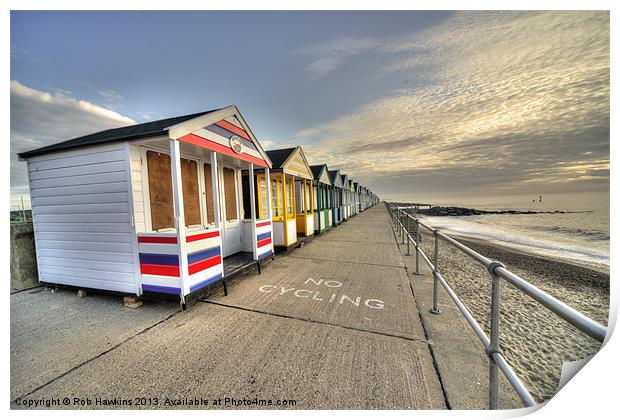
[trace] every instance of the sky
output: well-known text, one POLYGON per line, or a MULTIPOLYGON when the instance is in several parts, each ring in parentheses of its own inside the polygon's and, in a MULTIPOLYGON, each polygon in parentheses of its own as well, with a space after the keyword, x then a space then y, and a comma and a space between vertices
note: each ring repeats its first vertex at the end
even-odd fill
POLYGON ((109 128, 236 105, 265 149, 302 145, 310 164, 325 164, 351 176, 383 198, 417 200, 448 197, 593 191, 609 191, 610 131, 609 12, 524 12, 126 12, 11 12, 11 197, 13 208, 22 195, 29 202, 25 163, 17 160, 17 153, 109 128))

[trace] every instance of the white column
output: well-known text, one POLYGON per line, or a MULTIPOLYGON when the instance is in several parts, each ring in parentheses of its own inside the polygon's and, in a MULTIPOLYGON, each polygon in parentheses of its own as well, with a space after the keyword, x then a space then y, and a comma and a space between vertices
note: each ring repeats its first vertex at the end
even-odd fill
POLYGON ((254 166, 251 162, 249 165, 249 176, 250 198, 251 220, 252 225, 251 226, 253 246, 253 259, 256 260, 258 259, 256 229, 256 219, 255 196, 254 168, 254 166))
MULTIPOLYGON (((270 232, 271 238, 272 252, 275 253, 274 238, 274 227, 272 217, 272 207, 271 188, 270 175, 270 171, 269 167, 265 167, 265 177, 267 197, 268 204, 267 207, 268 218, 270 222, 270 232)), ((272 259, 274 255, 272 254, 272 259)))
POLYGON ((271 221, 272 217, 272 206, 271 189, 270 174, 270 170, 267 166, 265 169, 265 179, 267 184, 267 188, 268 212, 268 217, 271 221))
POLYGON ((185 245, 186 241, 183 194, 181 168, 180 151, 179 141, 175 139, 170 139, 170 147, 171 165, 174 212, 175 217, 174 219, 177 236, 178 252, 179 258, 181 298, 181 303, 185 304, 185 281, 189 275, 188 271, 187 250, 185 245))
POLYGON ((221 229, 220 212, 220 206, 219 183, 218 168, 217 159, 217 155, 214 151, 211 156, 211 163, 212 181, 214 206, 214 220, 216 227, 221 229))

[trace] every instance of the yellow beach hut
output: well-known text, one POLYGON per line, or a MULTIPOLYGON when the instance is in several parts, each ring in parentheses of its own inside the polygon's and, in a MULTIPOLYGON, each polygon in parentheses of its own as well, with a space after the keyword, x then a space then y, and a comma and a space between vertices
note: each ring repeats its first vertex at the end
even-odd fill
MULTIPOLYGON (((280 149, 265 151, 272 163, 271 182, 271 191, 272 203, 271 203, 274 240, 274 246, 290 248, 294 247, 314 234, 314 217, 312 192, 313 180, 312 172, 305 157, 302 148, 298 146, 293 148, 280 149)), ((264 207, 259 202, 259 208, 264 207)), ((259 179, 259 189, 261 184, 259 179)))

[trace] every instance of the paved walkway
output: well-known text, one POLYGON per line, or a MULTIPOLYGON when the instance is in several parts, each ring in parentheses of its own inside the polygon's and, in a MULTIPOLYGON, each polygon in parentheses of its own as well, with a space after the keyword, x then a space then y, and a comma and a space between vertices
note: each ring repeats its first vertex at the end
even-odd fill
MULTIPOLYGON (((446 409, 445 397, 437 375, 402 256, 393 235, 385 208, 381 203, 264 267, 262 274, 247 276, 232 283, 227 297, 218 293, 192 306, 186 311, 178 311, 177 305, 147 302, 143 308, 134 310, 123 307, 118 297, 94 295, 79 300, 71 291, 50 292, 40 289, 11 295, 11 399, 13 408, 19 408, 16 399, 70 398, 71 404, 59 408, 76 408, 73 398, 91 398, 91 404, 80 408, 110 408, 94 405, 96 398, 130 400, 133 408, 172 408, 166 402, 208 401, 207 405, 192 406, 182 405, 178 408, 213 408, 213 400, 229 398, 237 400, 294 400, 296 409, 375 409, 446 409), (146 406, 136 407, 136 402, 145 402, 146 406)), ((231 403, 214 408, 231 408, 231 403)))

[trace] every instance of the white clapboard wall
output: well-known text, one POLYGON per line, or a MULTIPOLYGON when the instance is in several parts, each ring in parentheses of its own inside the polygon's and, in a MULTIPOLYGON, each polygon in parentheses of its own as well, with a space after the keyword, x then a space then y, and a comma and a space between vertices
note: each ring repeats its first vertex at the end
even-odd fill
POLYGON ((127 142, 119 142, 32 157, 28 161, 28 168, 39 276, 41 282, 53 283, 139 294, 139 284, 136 258, 137 240, 132 222, 133 215, 130 170, 129 148, 127 142))

